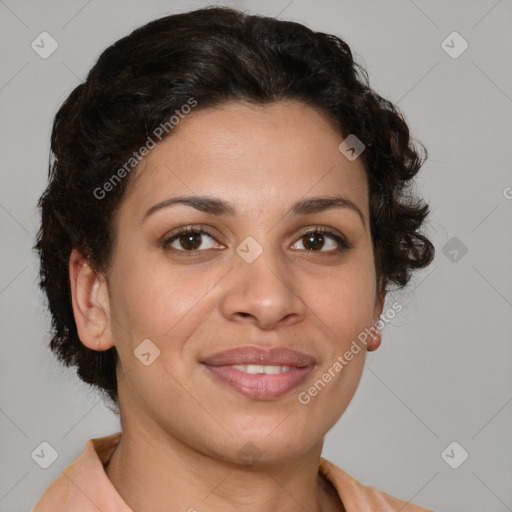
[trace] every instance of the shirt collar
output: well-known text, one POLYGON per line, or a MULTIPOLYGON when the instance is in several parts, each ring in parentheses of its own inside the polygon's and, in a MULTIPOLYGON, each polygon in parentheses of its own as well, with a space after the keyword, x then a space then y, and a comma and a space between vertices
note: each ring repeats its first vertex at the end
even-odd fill
MULTIPOLYGON (((69 481, 69 495, 62 512, 76 512, 76 510, 101 512, 134 512, 120 496, 105 472, 105 465, 110 459, 121 439, 122 431, 107 436, 88 440, 82 454, 71 464, 63 470, 64 477, 69 481)), ((361 485, 342 470, 322 457, 320 457, 319 466, 319 471, 336 489, 345 506, 349 504, 346 500, 352 501, 352 497, 361 497, 363 489, 361 485)))

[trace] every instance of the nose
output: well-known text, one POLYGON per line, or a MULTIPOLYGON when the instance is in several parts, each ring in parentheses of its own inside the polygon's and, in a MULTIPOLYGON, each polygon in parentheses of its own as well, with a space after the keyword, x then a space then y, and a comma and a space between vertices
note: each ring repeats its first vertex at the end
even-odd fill
POLYGON ((298 286, 299 281, 296 267, 289 261, 270 249, 265 249, 251 264, 235 253, 234 258, 234 266, 228 276, 228 280, 223 288, 223 295, 221 301, 222 314, 230 321, 245 323, 251 323, 263 330, 270 330, 300 322, 304 319, 307 309, 298 286))

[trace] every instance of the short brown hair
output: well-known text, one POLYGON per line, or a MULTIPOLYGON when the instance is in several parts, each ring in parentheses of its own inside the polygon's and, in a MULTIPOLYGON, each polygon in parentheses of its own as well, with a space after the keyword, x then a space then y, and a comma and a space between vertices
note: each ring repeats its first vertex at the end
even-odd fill
POLYGON ((426 149, 420 144, 424 157, 411 140, 406 122, 397 108, 370 88, 366 70, 354 61, 350 47, 337 36, 313 31, 298 23, 245 13, 226 7, 211 7, 161 18, 142 26, 104 50, 85 81, 76 87, 58 110, 53 123, 49 183, 39 202, 42 220, 35 247, 40 257, 40 286, 47 295, 53 330, 50 347, 67 366, 76 366, 78 375, 83 381, 97 387, 118 406, 116 371, 117 353, 115 347, 102 352, 89 349, 79 340, 72 307, 68 265, 72 248, 77 247, 87 254, 94 268, 102 273, 108 268, 113 242, 112 221, 130 177, 122 180, 99 200, 95 193, 130 157, 156 128, 192 97, 199 103, 196 109, 220 104, 230 99, 265 104, 283 99, 299 100, 321 110, 338 128, 343 138, 354 133, 366 147, 361 156, 368 178, 370 201, 370 222, 379 292, 386 293, 389 285, 406 286, 413 270, 425 267, 434 259, 434 246, 419 230, 429 212, 429 206, 413 194, 409 186, 426 158, 426 149))

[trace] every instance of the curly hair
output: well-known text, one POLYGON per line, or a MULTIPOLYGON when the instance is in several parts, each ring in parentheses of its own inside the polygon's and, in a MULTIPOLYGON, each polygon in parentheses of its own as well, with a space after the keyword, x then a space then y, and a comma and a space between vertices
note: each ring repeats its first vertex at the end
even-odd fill
POLYGON ((86 254, 95 271, 106 273, 111 261, 114 233, 112 222, 130 177, 123 179, 99 200, 97 192, 149 137, 154 131, 192 97, 202 109, 235 100, 263 105, 280 100, 299 100, 321 111, 343 137, 354 134, 364 143, 365 149, 361 156, 369 186, 370 223, 378 290, 385 295, 390 285, 405 288, 413 270, 425 267, 434 259, 434 245, 419 231, 429 212, 429 205, 411 193, 412 180, 428 155, 420 142, 421 153, 410 136, 408 126, 398 108, 371 89, 366 70, 355 61, 348 45, 337 36, 313 31, 299 23, 246 13, 226 7, 209 7, 156 19, 137 29, 105 49, 85 80, 72 91, 56 113, 53 124, 49 165, 49 183, 38 203, 41 213, 41 224, 34 247, 40 258, 39 285, 46 294, 52 319, 51 349, 66 366, 75 366, 80 379, 96 388, 118 406, 116 371, 117 353, 115 347, 102 351, 91 350, 80 341, 73 313, 69 277, 69 256, 74 247, 86 254))

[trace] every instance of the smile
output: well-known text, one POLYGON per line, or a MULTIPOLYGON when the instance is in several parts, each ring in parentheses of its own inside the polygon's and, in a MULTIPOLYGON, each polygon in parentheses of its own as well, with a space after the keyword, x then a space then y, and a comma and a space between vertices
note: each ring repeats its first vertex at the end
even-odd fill
POLYGON ((250 364, 246 365, 233 365, 232 368, 248 374, 263 374, 272 375, 281 373, 286 372, 290 370, 290 366, 268 365, 257 365, 250 364))
POLYGON ((316 366, 313 365, 302 367, 270 365, 239 365, 213 366, 202 364, 208 370, 208 374, 213 378, 215 383, 233 390, 249 398, 257 400, 271 400, 283 396, 301 384, 316 366))

